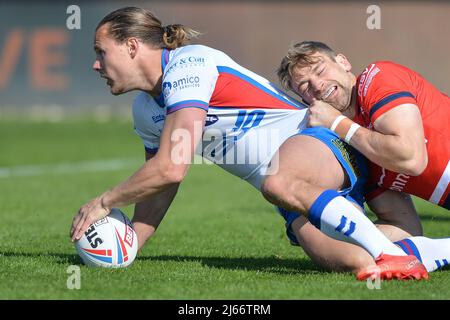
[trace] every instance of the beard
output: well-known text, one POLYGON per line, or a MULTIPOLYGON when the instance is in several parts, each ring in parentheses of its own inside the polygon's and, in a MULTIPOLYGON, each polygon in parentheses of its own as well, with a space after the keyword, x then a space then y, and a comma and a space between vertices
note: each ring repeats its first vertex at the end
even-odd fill
POLYGON ((346 89, 340 82, 336 83, 336 87, 337 87, 334 93, 331 94, 335 96, 330 100, 328 102, 328 99, 322 100, 341 112, 345 111, 350 106, 351 98, 351 89, 346 89))

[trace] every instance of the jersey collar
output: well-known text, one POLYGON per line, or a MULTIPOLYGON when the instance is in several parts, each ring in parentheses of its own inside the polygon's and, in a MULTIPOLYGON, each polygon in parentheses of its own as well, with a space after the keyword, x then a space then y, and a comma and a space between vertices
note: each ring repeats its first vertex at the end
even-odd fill
POLYGON ((161 93, 158 97, 154 98, 155 102, 160 106, 158 107, 164 108, 165 106, 163 93, 161 91, 161 93))
MULTIPOLYGON (((164 72, 169 60, 169 54, 171 50, 164 48, 162 52, 161 57, 162 74, 164 75, 164 72)), ((161 92, 161 94, 156 98, 154 98, 154 99, 158 105, 162 108, 166 107, 165 106, 164 103, 164 99, 163 92, 161 92)))
POLYGON ((164 75, 164 72, 169 60, 169 56, 170 50, 164 48, 162 52, 161 59, 162 72, 164 75))

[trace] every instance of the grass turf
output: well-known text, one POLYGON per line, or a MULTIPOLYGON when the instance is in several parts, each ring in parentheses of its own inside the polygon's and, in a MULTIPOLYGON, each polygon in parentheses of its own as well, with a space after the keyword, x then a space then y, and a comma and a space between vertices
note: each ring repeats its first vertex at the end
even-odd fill
MULTIPOLYGON (((119 270, 88 268, 82 265, 68 236, 70 223, 79 206, 127 177, 143 162, 143 148, 128 122, 97 123, 89 120, 57 123, 41 123, 6 121, 0 121, 0 168, 16 168, 0 178, 0 217, 0 299, 431 299, 450 299, 450 271, 432 272, 429 281, 413 282, 381 282, 381 290, 369 290, 365 282, 357 282, 352 274, 325 272, 313 264, 301 249, 290 246, 284 234, 283 222, 270 204, 264 201, 260 194, 246 183, 212 165, 193 165, 178 195, 156 234, 148 243, 131 267, 119 270), (69 167, 82 161, 108 161, 112 159, 125 159, 123 167, 104 171, 95 169, 53 172, 50 165, 63 164, 69 167), (67 289, 67 268, 73 264, 81 266, 81 290, 67 289), (29 171, 19 170, 25 166, 29 171)), ((417 200, 426 235, 432 237, 447 237, 450 229, 450 215, 447 211, 417 200)), ((131 218, 132 206, 123 209, 131 218)))

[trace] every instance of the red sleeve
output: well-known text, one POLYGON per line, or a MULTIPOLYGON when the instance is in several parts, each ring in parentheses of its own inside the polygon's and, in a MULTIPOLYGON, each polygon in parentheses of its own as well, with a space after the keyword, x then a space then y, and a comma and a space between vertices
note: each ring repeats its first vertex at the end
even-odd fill
POLYGON ((368 66, 365 70, 358 78, 358 101, 363 113, 364 113, 372 125, 378 117, 395 107, 406 103, 417 104, 415 96, 415 91, 410 74, 410 70, 400 65, 395 64, 391 62, 377 62, 368 66))

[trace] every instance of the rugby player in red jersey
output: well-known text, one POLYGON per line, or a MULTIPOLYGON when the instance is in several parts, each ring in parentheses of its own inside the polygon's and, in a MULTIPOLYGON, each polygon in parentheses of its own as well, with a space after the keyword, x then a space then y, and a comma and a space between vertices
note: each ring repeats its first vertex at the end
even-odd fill
MULTIPOLYGON (((344 55, 336 53, 324 43, 308 41, 293 45, 283 60, 277 73, 283 86, 292 90, 301 96, 303 100, 310 104, 308 126, 321 126, 329 128, 338 134, 340 138, 364 154, 371 162, 366 198, 370 205, 383 205, 383 194, 390 190, 411 194, 450 210, 450 98, 441 92, 419 74, 404 66, 388 61, 380 61, 369 64, 358 77, 351 72, 352 65, 344 55)), ((418 251, 414 243, 402 243, 398 243, 407 253, 418 251)), ((429 263, 430 268, 438 268, 449 262, 436 258, 429 263)), ((442 248, 448 250, 448 244, 442 248)))

